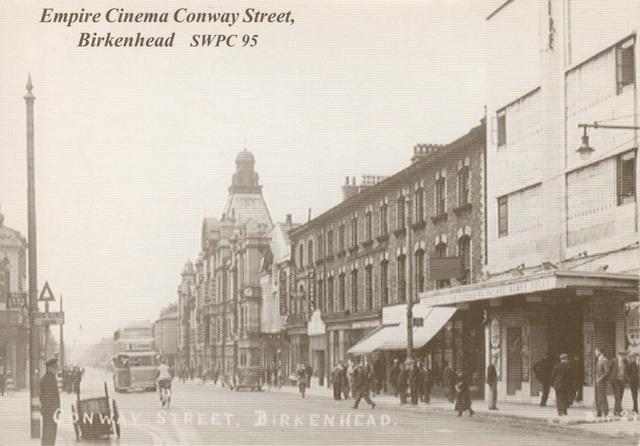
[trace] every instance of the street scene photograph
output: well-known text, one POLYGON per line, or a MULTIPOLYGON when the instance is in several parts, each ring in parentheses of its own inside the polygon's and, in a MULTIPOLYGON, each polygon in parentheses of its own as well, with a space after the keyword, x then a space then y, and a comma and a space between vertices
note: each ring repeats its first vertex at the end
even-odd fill
POLYGON ((0 0, 0 445, 492 445, 640 445, 640 185, 639 0, 218 0, 42 1, 0 0))

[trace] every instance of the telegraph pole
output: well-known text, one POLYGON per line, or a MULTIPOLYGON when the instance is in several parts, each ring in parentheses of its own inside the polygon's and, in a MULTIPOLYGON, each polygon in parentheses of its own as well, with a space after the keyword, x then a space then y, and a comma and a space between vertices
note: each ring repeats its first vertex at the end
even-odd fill
POLYGON ((412 281, 412 259, 413 255, 412 248, 412 229, 411 225, 412 219, 412 191, 410 188, 406 201, 406 214, 407 216, 405 220, 406 230, 406 273, 406 289, 407 311, 407 360, 413 360, 413 292, 412 281))
POLYGON ((31 427, 31 438, 40 438, 40 399, 39 376, 40 354, 40 331, 35 323, 36 315, 38 311, 37 266, 36 214, 35 205, 34 126, 34 102, 36 98, 32 92, 32 82, 30 74, 26 86, 27 92, 24 97, 26 105, 27 131, 27 157, 28 203, 28 288, 29 300, 28 304, 29 312, 29 333, 30 405, 31 427))

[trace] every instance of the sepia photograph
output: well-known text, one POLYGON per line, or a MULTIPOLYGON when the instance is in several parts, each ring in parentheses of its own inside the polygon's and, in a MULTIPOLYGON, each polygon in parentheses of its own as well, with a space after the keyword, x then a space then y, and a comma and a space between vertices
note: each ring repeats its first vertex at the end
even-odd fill
POLYGON ((639 0, 0 0, 0 445, 119 445, 123 446, 272 445, 640 445, 640 213, 639 0))

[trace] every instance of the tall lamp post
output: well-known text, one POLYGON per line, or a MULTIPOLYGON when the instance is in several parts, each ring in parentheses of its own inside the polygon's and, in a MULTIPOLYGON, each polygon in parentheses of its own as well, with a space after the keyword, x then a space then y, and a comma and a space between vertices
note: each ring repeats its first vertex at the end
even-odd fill
POLYGON ((32 92, 32 82, 30 74, 26 86, 27 92, 24 97, 26 105, 27 143, 27 171, 28 193, 28 288, 29 300, 28 304, 29 312, 29 342, 30 396, 31 438, 40 438, 40 411, 39 400, 40 396, 39 381, 40 347, 40 331, 35 324, 36 315, 38 311, 37 276, 37 250, 36 229, 34 157, 34 102, 36 98, 32 92))

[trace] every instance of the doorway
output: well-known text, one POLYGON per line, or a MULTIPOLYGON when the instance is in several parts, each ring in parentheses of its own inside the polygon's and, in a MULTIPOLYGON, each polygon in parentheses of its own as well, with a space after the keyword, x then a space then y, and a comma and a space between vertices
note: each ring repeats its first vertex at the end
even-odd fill
POLYGON ((517 391, 522 389, 522 349, 523 345, 522 334, 522 326, 512 326, 507 328, 507 380, 507 395, 515 395, 517 391))
POLYGON ((578 301, 571 302, 559 303, 552 306, 547 313, 549 324, 549 334, 550 332, 548 351, 549 357, 554 363, 559 361, 559 355, 565 353, 569 355, 570 359, 578 358, 578 362, 582 363, 584 346, 583 323, 583 304, 578 301))

